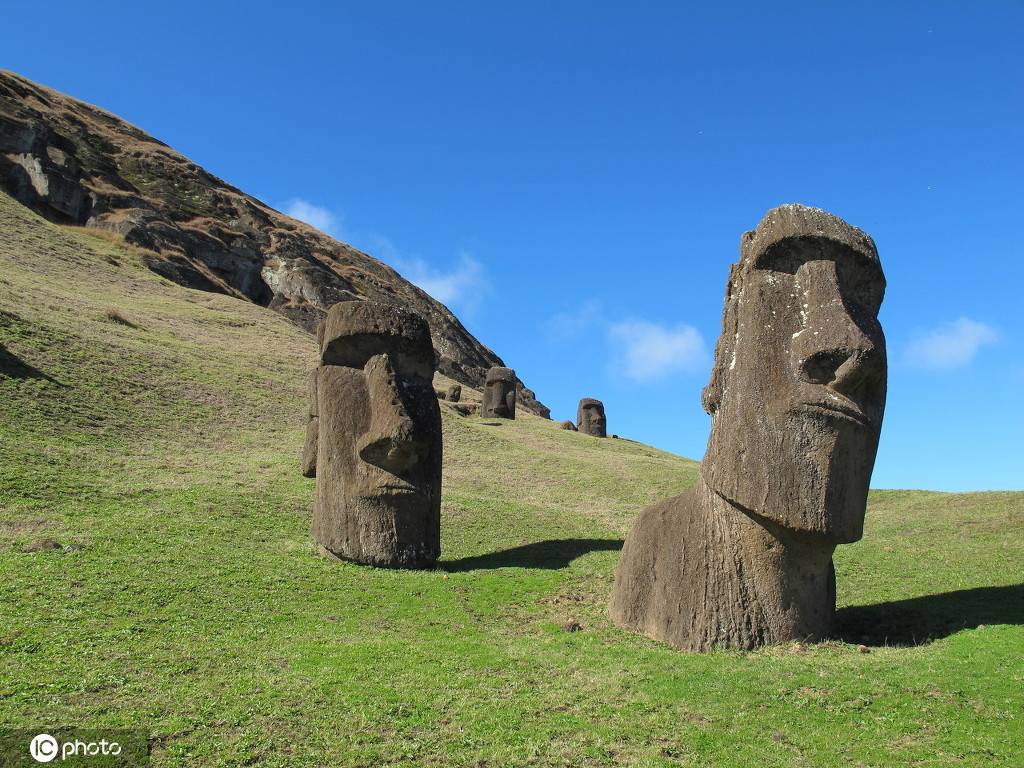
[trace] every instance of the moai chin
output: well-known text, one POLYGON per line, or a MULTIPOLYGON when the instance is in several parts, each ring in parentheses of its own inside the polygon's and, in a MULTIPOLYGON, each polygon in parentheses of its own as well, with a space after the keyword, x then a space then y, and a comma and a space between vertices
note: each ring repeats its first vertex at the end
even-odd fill
POLYGON ((390 305, 365 301, 346 301, 331 306, 325 322, 320 365, 316 373, 318 444, 316 465, 317 491, 311 532, 321 551, 337 558, 379 566, 416 568, 433 566, 439 555, 442 443, 440 412, 432 384, 436 360, 427 323, 419 315, 390 305))
POLYGON ((831 558, 836 545, 861 539, 870 477, 878 444, 886 392, 886 356, 884 336, 877 316, 886 285, 875 246, 870 236, 823 210, 789 204, 769 211, 754 231, 742 235, 740 261, 730 268, 721 333, 703 403, 713 420, 709 443, 695 488, 643 510, 623 546, 609 609, 615 623, 686 650, 744 649, 793 640, 817 640, 829 635, 835 607, 835 576, 831 558))
POLYGON ((577 428, 579 432, 598 437, 607 437, 605 409, 602 401, 591 398, 582 398, 579 403, 577 413, 577 428))
POLYGON ((515 419, 516 399, 516 377, 513 369, 505 367, 491 367, 486 374, 485 386, 480 411, 480 417, 515 419))

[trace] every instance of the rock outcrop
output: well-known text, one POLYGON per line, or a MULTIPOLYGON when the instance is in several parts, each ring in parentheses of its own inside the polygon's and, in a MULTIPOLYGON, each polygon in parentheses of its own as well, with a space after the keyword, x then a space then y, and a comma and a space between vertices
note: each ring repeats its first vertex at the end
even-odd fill
MULTIPOLYGON (((107 112, 31 82, 11 72, 0 70, 0 188, 47 218, 57 222, 114 230, 128 241, 152 252, 146 263, 152 270, 186 287, 219 292, 267 306, 312 332, 333 304, 347 300, 379 301, 409 309, 427 319, 441 374, 474 388, 483 389, 487 369, 504 364, 498 356, 472 336, 449 310, 380 261, 270 207, 222 181, 161 142, 107 112)), ((547 418, 549 410, 518 380, 518 399, 524 407, 547 418)))

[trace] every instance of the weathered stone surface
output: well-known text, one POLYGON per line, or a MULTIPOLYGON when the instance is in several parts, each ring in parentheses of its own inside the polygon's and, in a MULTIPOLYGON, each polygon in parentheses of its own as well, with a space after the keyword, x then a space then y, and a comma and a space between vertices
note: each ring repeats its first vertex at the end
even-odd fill
MULTIPOLYGON (((503 363, 495 353, 475 339, 448 309, 378 260, 282 214, 219 179, 159 141, 110 114, 6 71, 0 71, 0 187, 44 216, 56 221, 112 230, 151 252, 143 258, 150 269, 186 287, 223 293, 264 305, 312 332, 333 303, 358 298, 412 309, 428 321, 440 372, 471 387, 483 387, 487 369, 503 363)), ((550 413, 520 382, 521 406, 546 417, 550 413)))
POLYGON ((560 429, 572 431, 577 431, 577 428, 573 422, 569 420, 564 420, 557 423, 560 429))
POLYGON ((605 410, 602 402, 592 398, 582 398, 579 403, 577 413, 577 428, 579 432, 598 437, 607 437, 605 410))
POLYGON ((828 636, 835 608, 834 547, 861 538, 868 486, 878 442, 886 392, 886 345, 877 314, 886 287, 875 247, 866 233, 821 210, 791 204, 770 211, 754 231, 742 236, 740 261, 730 269, 721 335, 710 380, 702 399, 714 422, 698 483, 691 491, 643 510, 625 542, 611 597, 610 614, 617 623, 684 649, 700 651, 718 647, 749 649, 765 644, 828 636))
POLYGON ((446 398, 449 402, 456 403, 460 401, 462 392, 462 385, 454 384, 447 389, 446 394, 446 398))
POLYGON ((506 367, 493 367, 487 373, 480 413, 481 417, 514 419, 517 399, 515 372, 511 369, 506 367))
POLYGON ((442 442, 439 405, 433 391, 434 355, 426 322, 414 314, 386 304, 366 302, 343 302, 331 307, 327 317, 321 365, 317 372, 318 420, 317 493, 312 529, 314 538, 324 552, 342 559, 386 567, 430 567, 439 557, 442 442))

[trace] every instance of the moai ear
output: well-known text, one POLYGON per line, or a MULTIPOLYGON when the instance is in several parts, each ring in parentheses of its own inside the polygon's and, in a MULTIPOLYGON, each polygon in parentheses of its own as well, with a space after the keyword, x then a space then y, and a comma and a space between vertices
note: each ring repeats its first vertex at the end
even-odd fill
POLYGON ((730 367, 732 363, 738 329, 738 304, 742 289, 741 263, 731 266, 727 284, 723 315, 722 333, 716 343, 715 358, 710 379, 702 393, 702 403, 706 412, 713 416, 720 405, 727 383, 730 367))

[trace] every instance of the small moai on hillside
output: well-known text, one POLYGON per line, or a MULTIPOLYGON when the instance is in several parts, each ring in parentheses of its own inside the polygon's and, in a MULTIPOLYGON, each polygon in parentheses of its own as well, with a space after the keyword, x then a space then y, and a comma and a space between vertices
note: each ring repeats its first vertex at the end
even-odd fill
POLYGON ((602 402, 592 398, 582 398, 579 403, 577 413, 577 428, 579 432, 598 437, 607 437, 605 409, 602 402))
POLYGON ((440 409, 432 386, 436 360, 427 323, 420 315, 391 305, 366 301, 348 301, 334 304, 327 314, 316 381, 318 432, 316 470, 317 484, 312 533, 322 552, 341 559, 378 566, 416 568, 432 567, 440 553, 440 520, 442 441, 440 409))
POLYGON ((615 576, 609 611, 615 623, 685 650, 704 651, 716 648, 750 649, 766 644, 827 638, 835 610, 834 548, 862 538, 868 487, 878 444, 886 394, 886 343, 877 315, 886 286, 875 245, 868 235, 823 210, 788 204, 769 211, 754 231, 742 235, 740 261, 730 268, 721 335, 703 405, 714 421, 708 446, 695 488, 642 510, 626 540, 615 576))
POLYGON ((313 371, 310 376, 307 415, 307 427, 301 463, 302 475, 309 478, 315 477, 319 436, 319 424, 317 414, 317 372, 313 371))
POLYGON ((446 398, 449 402, 456 403, 461 400, 462 388, 460 384, 454 384, 449 387, 446 392, 446 398))
POLYGON ((493 367, 487 371, 482 402, 480 408, 480 417, 493 418, 515 419, 516 399, 516 377, 513 369, 505 367, 493 367))
POLYGON ((563 430, 572 431, 577 431, 576 425, 570 420, 565 420, 558 422, 558 427, 563 430))

